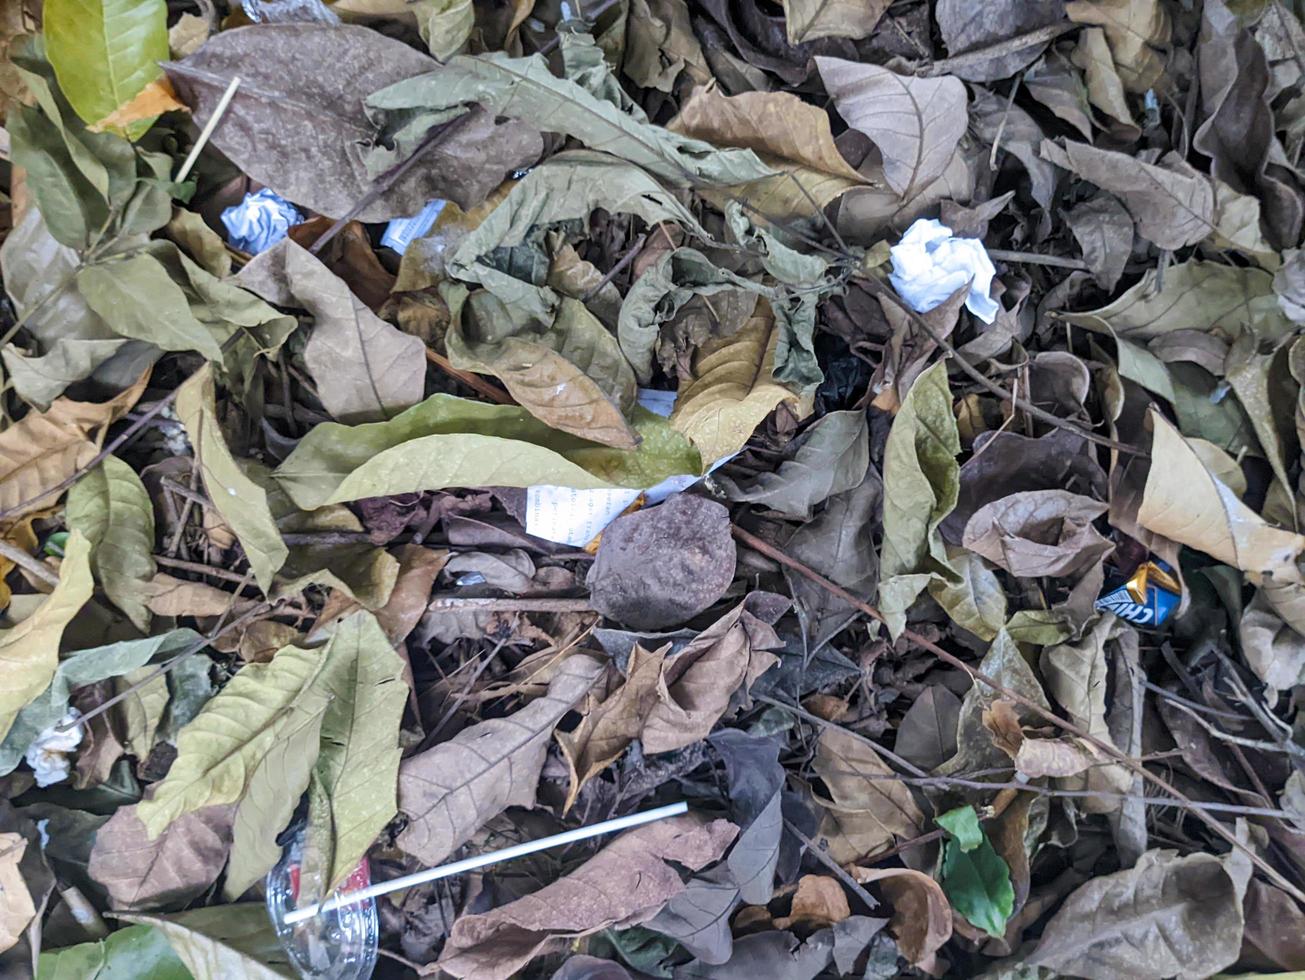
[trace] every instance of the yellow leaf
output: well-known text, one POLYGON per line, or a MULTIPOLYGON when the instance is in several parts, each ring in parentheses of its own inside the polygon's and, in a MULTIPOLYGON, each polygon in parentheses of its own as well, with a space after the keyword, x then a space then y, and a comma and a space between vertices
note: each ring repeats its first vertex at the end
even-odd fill
POLYGON ((810 403, 774 379, 773 372, 778 329, 767 300, 761 300, 752 318, 733 336, 708 342, 701 347, 694 359, 692 376, 682 380, 675 409, 670 420, 672 427, 687 436, 697 447, 706 466, 735 453, 743 447, 759 423, 781 403, 788 403, 801 418, 810 412, 810 403))
POLYGON ((123 132, 133 123, 151 121, 165 112, 177 110, 189 111, 189 107, 178 99, 169 80, 165 76, 147 84, 139 93, 100 120, 89 127, 92 131, 99 132, 108 131, 123 132))
POLYGON ((58 653, 63 631, 93 594, 93 583, 90 568, 90 544, 78 531, 72 531, 68 539, 57 585, 37 610, 12 629, 0 631, 0 668, 6 680, 0 688, 0 738, 7 734, 18 712, 40 694, 50 683, 58 665, 58 653))
POLYGON ((36 914, 36 909, 31 895, 20 869, 20 864, 29 843, 21 834, 14 832, 0 833, 0 952, 10 949, 22 938, 24 932, 36 914))

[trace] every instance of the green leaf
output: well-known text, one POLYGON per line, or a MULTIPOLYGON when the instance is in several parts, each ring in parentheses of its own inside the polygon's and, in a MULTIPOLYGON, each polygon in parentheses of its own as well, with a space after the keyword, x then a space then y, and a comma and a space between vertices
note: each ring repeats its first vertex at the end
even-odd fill
MULTIPOLYGON (((465 303, 449 298, 452 321, 445 338, 450 361, 456 368, 498 376, 518 403, 552 428, 620 449, 635 449, 638 441, 622 412, 634 406, 637 392, 634 375, 613 336, 579 300, 563 297, 551 326, 539 330, 540 324, 516 316, 492 293, 477 290, 465 303)), ((455 291, 445 290, 446 299, 455 291)))
POLYGON ((778 328, 767 302, 762 300, 755 313, 739 331, 728 337, 715 339, 701 346, 694 357, 693 372, 681 379, 679 393, 670 423, 694 443, 707 466, 738 452, 752 435, 757 426, 782 402, 789 402, 797 418, 804 418, 810 411, 810 402, 776 380, 774 376, 775 349, 778 342, 778 328))
POLYGON ((905 625, 905 611, 930 580, 929 575, 953 576, 937 525, 955 508, 959 486, 959 468, 954 458, 961 450, 944 361, 919 374, 905 398, 888 435, 884 460, 884 528, 881 575, 881 601, 892 635, 899 636, 905 625))
POLYGON ((939 815, 936 819, 937 824, 949 833, 962 852, 969 852, 980 846, 985 838, 975 808, 969 804, 939 815))
POLYGON ((995 574, 978 555, 959 549, 949 550, 949 568, 957 574, 953 577, 935 576, 929 584, 930 595, 941 605, 953 622, 984 640, 992 640, 1006 621, 1007 603, 1005 593, 995 574))
POLYGON ((829 413, 810 426, 790 454, 776 470, 737 480, 723 473, 716 476, 730 500, 758 505, 784 516, 800 520, 810 520, 813 508, 828 498, 858 486, 865 477, 869 462, 868 426, 865 411, 849 410, 829 413))
POLYGON ((828 37, 862 38, 871 34, 889 4, 883 0, 783 0, 784 18, 788 42, 794 45, 828 37))
POLYGON ((636 407, 631 420, 642 441, 636 452, 605 448, 553 430, 518 407, 491 405, 438 393, 389 421, 352 426, 324 422, 311 430, 273 475, 299 507, 310 510, 330 503, 449 487, 557 485, 582 489, 647 488, 672 475, 699 471, 702 462, 687 441, 658 416, 636 407))
POLYGON ((1056 313, 1056 317, 1077 326, 1142 343, 1178 330, 1194 330, 1212 333, 1230 342, 1247 329, 1254 327, 1259 336, 1274 339, 1288 335, 1293 327, 1282 313, 1272 287, 1273 277, 1261 269, 1194 260, 1167 267, 1161 283, 1154 270, 1146 272, 1140 281, 1107 306, 1079 313, 1056 313))
MULTIPOLYGON (((622 158, 677 186, 693 186, 701 183, 731 185, 770 176, 773 172, 750 150, 716 148, 708 143, 682 136, 648 122, 641 114, 626 113, 570 80, 555 77, 543 55, 514 59, 502 53, 455 57, 440 70, 402 81, 369 96, 366 104, 375 109, 437 111, 475 101, 491 111, 527 121, 541 130, 562 133, 587 145, 622 158)), ((407 123, 410 114, 401 114, 407 123)))
POLYGON ((266 493, 244 473, 228 448, 215 414, 215 387, 210 366, 205 366, 182 385, 176 401, 176 412, 185 427, 203 476, 204 485, 215 508, 240 540, 260 588, 270 593, 274 576, 284 563, 288 553, 268 505, 266 493))
POLYGON ((118 914, 120 920, 152 926, 161 932, 182 962, 198 980, 221 977, 239 978, 247 980, 294 980, 298 975, 291 965, 274 932, 263 902, 201 908, 166 916, 138 914, 118 914))
POLYGON ((96 123, 136 96, 147 83, 162 73, 157 63, 169 59, 167 32, 167 7, 164 0, 48 0, 43 11, 44 32, 50 60, 65 95, 85 123, 96 123))
POLYGON ((64 630, 91 597, 93 584, 90 568, 90 544, 81 533, 74 531, 69 536, 65 555, 60 566, 58 583, 36 610, 11 629, 0 631, 0 666, 6 679, 0 690, 0 736, 7 736, 23 708, 36 699, 55 677, 58 665, 59 646, 64 630))
POLYGON ((115 931, 101 941, 83 943, 41 953, 35 980, 154 980, 192 980, 192 974, 174 951, 162 932, 149 926, 137 925, 115 931))
POLYGON ((110 600, 143 632, 148 632, 151 616, 146 604, 147 592, 145 587, 157 571, 153 556, 155 530, 153 505, 143 483, 130 466, 111 455, 76 483, 69 493, 66 506, 66 518, 69 528, 81 531, 93 546, 92 568, 110 600))
POLYGON ((665 221, 676 222, 701 239, 711 241, 710 235, 678 200, 645 171, 607 154, 577 149, 556 154, 530 172, 478 226, 463 238, 446 262, 450 275, 488 287, 504 302, 542 320, 549 320, 557 300, 555 291, 522 280, 493 266, 491 252, 524 244, 533 229, 571 219, 586 219, 596 209, 636 215, 650 225, 665 221))
POLYGON ((166 777, 155 785, 153 797, 140 803, 136 813, 154 838, 177 816, 211 805, 241 801, 262 760, 287 736, 326 712, 326 697, 314 686, 323 663, 320 653, 286 646, 270 662, 246 664, 182 731, 177 738, 178 755, 166 777))
MULTIPOLYGON (((189 629, 181 628, 148 638, 120 642, 78 651, 61 660, 47 688, 21 710, 0 747, 0 774, 6 774, 16 767, 26 749, 40 732, 56 724, 65 715, 72 690, 109 678, 124 675, 158 657, 164 660, 200 639, 200 635, 189 629)), ((189 659, 196 662, 208 662, 201 654, 189 659)))
MULTIPOLYGON (((276 839, 288 824, 309 781, 318 757, 325 706, 322 691, 316 685, 306 694, 303 702, 312 706, 309 710, 295 710, 275 722, 276 737, 261 755, 251 760, 247 781, 234 817, 230 856, 222 893, 227 900, 234 901, 268 873, 282 855, 276 839)), ((306 653, 290 646, 278 652, 272 663, 289 652, 306 653)))
POLYGON ((327 660, 319 684, 331 699, 321 726, 322 745, 315 770, 330 805, 326 813, 316 800, 310 808, 309 827, 329 827, 329 841, 315 841, 311 832, 305 846, 331 856, 323 894, 328 893, 354 868, 397 811, 396 792, 400 756, 399 729, 408 695, 404 664, 373 616, 362 611, 343 620, 336 628, 323 654, 327 660))
POLYGON ((677 248, 662 254, 634 281, 621 305, 618 321, 618 336, 622 350, 632 366, 640 383, 648 383, 652 376, 652 361, 661 325, 673 319, 684 305, 696 296, 710 296, 726 290, 745 289, 773 298, 776 293, 757 283, 717 266, 701 252, 692 248, 677 248))
POLYGON ((1014 907, 1014 892, 1007 863, 996 851, 979 826, 973 807, 964 807, 939 817, 938 822, 954 834, 945 844, 942 871, 943 889, 954 910, 972 924, 995 938, 1003 937, 1014 907), (950 817, 952 826, 943 823, 950 817))
POLYGON ((473 0, 419 0, 409 8, 416 17, 421 36, 431 54, 442 62, 446 61, 461 50, 470 36, 475 24, 473 0))
POLYGON ((27 172, 28 186, 42 214, 47 216, 50 232, 59 243, 78 250, 88 248, 98 228, 106 226, 110 217, 109 205, 102 194, 81 171, 68 151, 58 127, 49 119, 31 107, 17 105, 10 109, 6 124, 11 140, 11 160, 27 172))

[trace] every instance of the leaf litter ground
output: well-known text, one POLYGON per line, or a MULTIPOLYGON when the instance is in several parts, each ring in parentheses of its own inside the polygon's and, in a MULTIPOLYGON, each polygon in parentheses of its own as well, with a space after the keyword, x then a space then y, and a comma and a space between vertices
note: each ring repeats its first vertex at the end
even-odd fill
POLYGON ((360 956, 352 975, 581 978, 1205 976, 1305 970, 1305 508, 1301 507, 1305 298, 1305 30, 1294 2, 850 0, 611 0, 583 5, 470 0, 14 1, 0 12, 5 196, 0 414, 0 784, 0 961, 6 976, 281 977, 310 974, 278 941, 263 900, 291 859, 300 901, 683 799, 689 814, 378 898, 379 948, 329 945, 333 963, 360 956))

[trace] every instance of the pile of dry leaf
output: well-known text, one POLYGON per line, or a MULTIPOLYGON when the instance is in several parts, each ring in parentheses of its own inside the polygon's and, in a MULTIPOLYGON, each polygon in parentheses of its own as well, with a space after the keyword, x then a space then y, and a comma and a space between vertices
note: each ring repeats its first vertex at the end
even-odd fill
POLYGON ((5 206, 0 323, 0 974, 46 978, 525 977, 582 980, 935 976, 1145 978, 1305 970, 1305 595, 1301 446, 1305 440, 1305 33, 1294 0, 14 0, 0 7, 5 206), (688 814, 406 889, 290 929, 278 909, 679 800, 688 814))

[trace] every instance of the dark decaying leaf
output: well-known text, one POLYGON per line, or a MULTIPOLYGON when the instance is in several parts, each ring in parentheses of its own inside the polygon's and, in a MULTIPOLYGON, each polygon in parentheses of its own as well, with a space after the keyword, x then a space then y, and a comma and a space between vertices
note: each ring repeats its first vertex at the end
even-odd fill
MULTIPOLYGON (((411 48, 364 27, 305 24, 272 24, 221 32, 184 60, 165 66, 177 90, 201 124, 207 121, 231 78, 238 75, 242 83, 213 138, 215 145, 253 177, 292 201, 333 218, 343 215, 369 190, 371 179, 362 157, 378 132, 363 110, 365 96, 388 85, 430 70, 434 61, 411 48), (331 65, 329 74, 319 71, 321 65, 331 65)), ((454 135, 357 217, 368 222, 417 213, 431 198, 447 198, 468 209, 478 203, 510 172, 535 161, 541 148, 538 132, 520 123, 497 124, 489 114, 473 108, 471 117, 454 135)))
MULTIPOLYGON (((939 0, 933 12, 950 56, 955 57, 975 49, 984 48, 1064 20, 1064 9, 1059 0, 1032 3, 1010 0, 974 5, 961 0, 939 0)), ((1037 59, 1046 45, 1042 42, 1030 44, 980 62, 956 67, 955 74, 968 81, 986 82, 1011 76, 1037 59)))

